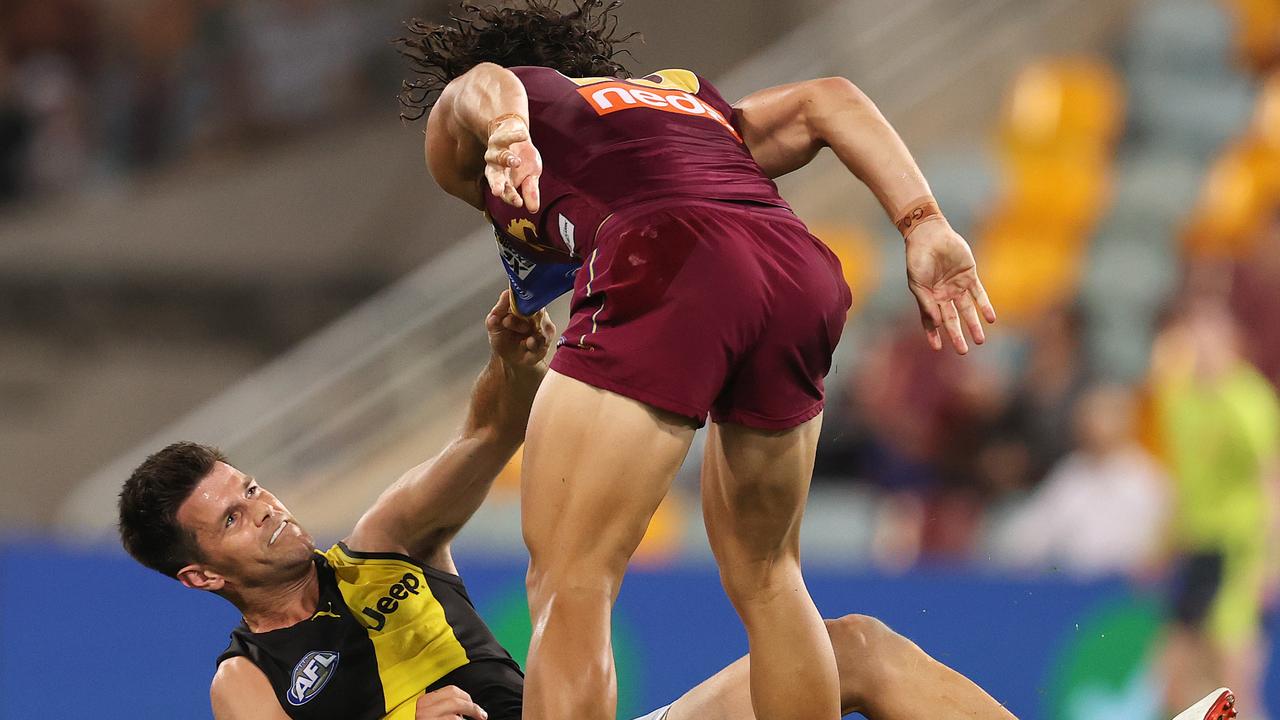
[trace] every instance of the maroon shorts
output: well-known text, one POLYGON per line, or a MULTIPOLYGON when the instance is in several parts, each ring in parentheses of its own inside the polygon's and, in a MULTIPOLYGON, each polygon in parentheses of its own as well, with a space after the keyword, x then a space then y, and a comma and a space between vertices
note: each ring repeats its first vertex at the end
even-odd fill
POLYGON ((820 414, 824 401, 824 382, 852 300, 837 258, 788 209, 752 204, 691 200, 662 200, 631 206, 605 222, 576 279, 569 322, 551 366, 556 372, 703 423, 709 412, 713 420, 772 430, 791 428, 820 414))

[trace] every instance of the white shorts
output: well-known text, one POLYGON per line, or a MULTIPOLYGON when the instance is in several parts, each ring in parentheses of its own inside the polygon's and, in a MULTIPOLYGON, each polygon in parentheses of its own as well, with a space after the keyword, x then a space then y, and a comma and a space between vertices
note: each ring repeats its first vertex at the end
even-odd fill
POLYGON ((635 720, 665 720, 666 717, 672 705, 670 703, 669 705, 662 707, 635 720))

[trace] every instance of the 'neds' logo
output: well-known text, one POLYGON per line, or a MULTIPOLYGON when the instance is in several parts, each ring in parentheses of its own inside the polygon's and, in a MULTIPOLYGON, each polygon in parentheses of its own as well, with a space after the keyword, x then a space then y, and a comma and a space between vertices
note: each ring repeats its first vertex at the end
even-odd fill
POLYGON ((371 629, 377 631, 382 629, 386 624, 387 616, 395 612, 400 606, 399 601, 407 599, 411 595, 418 596, 421 585, 419 578, 412 573, 406 573, 399 581, 389 587, 386 595, 380 597, 373 608, 369 607, 362 608, 361 613, 371 619, 374 624, 367 626, 371 629))
POLYGON ((741 143, 741 138, 724 116, 712 106, 687 91, 661 88, 646 88, 620 81, 610 81, 578 88, 578 92, 600 116, 623 110, 645 107, 671 113, 707 117, 722 125, 741 143))
POLYGON ((308 653, 300 660, 291 673, 291 683, 286 697, 293 706, 300 706, 308 702, 316 696, 333 676, 338 666, 339 653, 334 651, 313 651, 308 653))

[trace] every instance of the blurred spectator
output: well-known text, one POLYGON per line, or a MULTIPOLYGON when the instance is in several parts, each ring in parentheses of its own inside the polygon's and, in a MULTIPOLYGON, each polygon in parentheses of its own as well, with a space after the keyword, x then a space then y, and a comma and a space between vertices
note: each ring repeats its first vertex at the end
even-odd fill
POLYGON ((1136 573, 1152 560, 1159 546, 1167 509, 1167 481, 1157 463, 1135 440, 1136 403, 1132 392, 1122 387, 1100 386, 1087 390, 1073 411, 1077 448, 1059 462, 1025 504, 1018 508, 996 536, 1000 558, 1020 567, 1059 568, 1078 576, 1136 573))
POLYGON ((1080 305, 1070 305, 1053 309, 1034 325, 1028 340, 1028 356, 1013 387, 1011 401, 999 421, 988 446, 983 448, 982 473, 995 490, 1008 492, 1028 489, 1037 484, 1072 448, 1074 407, 1090 382, 1090 372, 1083 348, 1085 315, 1080 305))
POLYGON ((1247 707, 1261 708, 1262 607, 1270 570, 1274 566, 1276 460, 1280 444, 1280 403, 1272 386, 1241 356, 1239 332, 1225 305, 1214 296, 1187 294, 1191 307, 1160 334, 1152 362, 1153 384, 1163 448, 1174 483, 1175 509, 1169 535, 1175 561, 1169 622, 1164 653, 1168 708, 1182 707, 1206 688, 1230 684, 1247 707))
POLYGON ((848 382, 823 439, 816 471, 818 475, 858 478, 888 491, 924 492, 939 482, 936 460, 944 428, 943 408, 964 367, 958 360, 943 353, 933 353, 921 335, 917 319, 891 324, 866 346, 857 369, 843 376, 848 382))
POLYGON ((1270 380, 1273 386, 1280 387, 1280 211, 1276 211, 1260 233, 1248 258, 1236 266, 1230 297, 1233 312, 1247 334, 1248 342, 1243 345, 1249 361, 1270 380))
POLYGON ((852 374, 839 402, 834 403, 819 451, 815 474, 820 477, 856 478, 883 490, 889 498, 880 508, 873 551, 879 565, 892 568, 908 567, 923 557, 930 559, 967 557, 976 545, 986 489, 974 481, 967 458, 985 440, 992 421, 1004 410, 1003 389, 977 360, 932 351, 921 336, 916 318, 891 325, 862 351, 862 362, 852 374))
POLYGON ((89 154, 87 79, 97 57, 98 15, 90 5, 74 0, 13 0, 0 6, 0 46, 6 47, 11 64, 13 101, 30 124, 19 187, 37 190, 60 190, 73 187, 86 172, 89 154))
POLYGON ((364 4, 321 0, 0 0, 0 46, 6 53, 0 64, 0 200, 20 194, 68 190, 83 186, 93 173, 116 173, 148 168, 190 156, 210 147, 223 151, 245 146, 261 135, 273 138, 297 128, 331 122, 357 112, 382 112, 390 119, 397 108, 393 98, 402 70, 388 44, 404 17, 440 15, 444 3, 400 0, 364 4), (370 102, 377 92, 385 91, 380 105, 370 102))
POLYGON ((26 155, 30 131, 29 120, 16 97, 12 72, 4 47, 0 44, 0 205, 15 197, 21 192, 25 175, 26 155))
POLYGON ((238 22, 244 36, 246 60, 253 67, 250 103, 254 120, 266 128, 316 122, 351 104, 358 95, 363 67, 362 49, 368 47, 368 36, 359 32, 361 19, 355 5, 334 0, 275 0, 271 2, 242 3, 238 7, 238 22))

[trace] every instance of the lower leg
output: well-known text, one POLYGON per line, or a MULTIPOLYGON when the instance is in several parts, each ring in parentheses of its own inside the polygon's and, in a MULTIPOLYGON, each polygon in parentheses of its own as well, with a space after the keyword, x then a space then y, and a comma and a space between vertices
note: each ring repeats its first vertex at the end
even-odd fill
POLYGON ((1015 720, 1015 716, 968 678, 932 658, 913 642, 891 630, 881 622, 866 616, 850 615, 828 623, 840 671, 842 712, 859 711, 871 720, 912 720, 917 717, 934 720, 1015 720))
MULTIPOLYGON (((920 717, 935 720, 1014 720, 1014 716, 967 678, 932 659, 917 646, 873 618, 858 614, 825 622, 838 662, 841 714, 860 712, 871 720, 915 720, 920 717)), ((702 683, 676 701, 671 708, 667 720, 751 720, 755 718, 750 695, 750 657, 744 657, 702 683)))
POLYGON ((539 583, 531 579, 529 586, 529 603, 533 629, 526 666, 527 677, 535 681, 526 683, 524 694, 525 717, 535 716, 553 720, 557 718, 595 718, 613 720, 617 699, 617 687, 610 633, 613 593, 604 590, 572 586, 568 583, 539 583))
POLYGON ((742 620, 749 639, 751 700, 756 716, 764 720, 790 720, 835 719, 839 717, 839 680, 830 638, 802 579, 799 558, 799 526, 807 494, 820 418, 783 433, 762 432, 735 425, 714 425, 709 434, 702 478, 704 519, 726 592, 742 620))
POLYGON ((1237 699, 1239 706, 1248 709, 1248 717, 1252 720, 1266 720, 1262 691, 1262 672, 1265 667, 1265 643, 1261 638, 1255 637, 1248 640, 1219 649, 1218 655, 1221 659, 1223 684, 1231 688, 1237 699))
POLYGON ((1175 622, 1167 628, 1161 651, 1160 663, 1164 684, 1164 702, 1167 713, 1172 715, 1194 703, 1205 693, 1221 684, 1221 680, 1212 678, 1210 668, 1212 664, 1210 657, 1212 649, 1200 630, 1175 622))
POLYGON ((722 568, 725 584, 747 632, 749 656, 755 659, 750 665, 751 696, 757 717, 767 720, 792 720, 839 717, 839 677, 830 638, 824 623, 803 581, 798 561, 791 563, 776 563, 767 569, 757 567, 751 572, 722 568))

